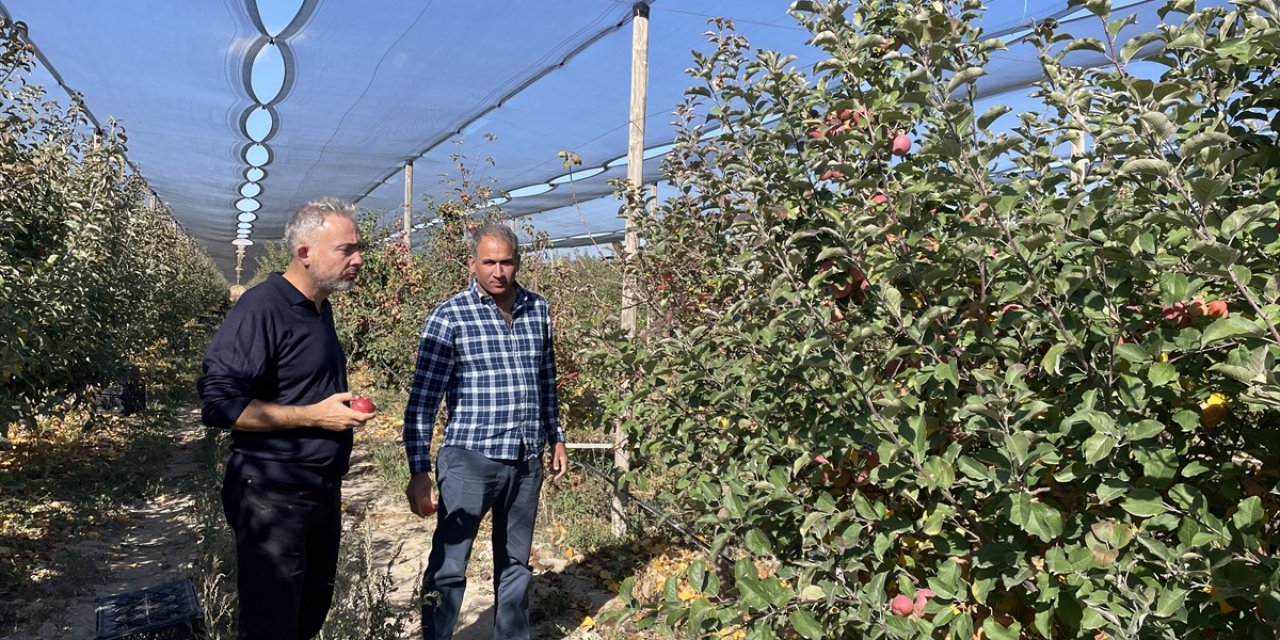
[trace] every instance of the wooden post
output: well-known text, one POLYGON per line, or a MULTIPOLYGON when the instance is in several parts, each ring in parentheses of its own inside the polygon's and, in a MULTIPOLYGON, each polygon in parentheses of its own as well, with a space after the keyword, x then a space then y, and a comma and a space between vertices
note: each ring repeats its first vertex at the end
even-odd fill
POLYGON ((404 168, 404 189, 403 212, 403 220, 404 240, 407 250, 411 248, 411 220, 413 189, 413 164, 412 160, 406 160, 404 168))
MULTIPOLYGON (((648 73, 649 7, 642 1, 633 6, 633 36, 627 177, 629 190, 643 193, 643 164, 648 73)), ((623 259, 627 263, 623 284, 621 318, 622 328, 630 339, 637 335, 637 314, 638 298, 635 279, 631 266, 638 252, 639 242, 629 210, 624 208, 626 212, 623 259)), ((625 447, 626 439, 622 424, 617 424, 614 433, 615 470, 620 475, 629 471, 629 456, 625 447)), ((623 496, 624 484, 620 482, 613 498, 612 527, 614 535, 622 536, 626 531, 623 496)), ((623 389, 624 394, 631 389, 623 389)))

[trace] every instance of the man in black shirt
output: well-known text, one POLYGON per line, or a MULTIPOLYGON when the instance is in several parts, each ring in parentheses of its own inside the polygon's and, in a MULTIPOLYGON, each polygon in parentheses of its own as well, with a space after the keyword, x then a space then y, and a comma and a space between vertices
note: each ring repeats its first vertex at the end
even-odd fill
POLYGON ((363 261, 354 205, 329 197, 304 205, 287 224, 284 238, 292 253, 288 268, 242 294, 208 347, 198 385, 205 425, 231 429, 231 448, 222 491, 223 510, 235 534, 238 566, 239 639, 306 639, 318 635, 331 603, 340 537, 340 484, 349 467, 353 428, 364 425, 374 414, 355 411, 344 403, 355 397, 348 392, 345 355, 335 332, 329 294, 352 288, 363 261))

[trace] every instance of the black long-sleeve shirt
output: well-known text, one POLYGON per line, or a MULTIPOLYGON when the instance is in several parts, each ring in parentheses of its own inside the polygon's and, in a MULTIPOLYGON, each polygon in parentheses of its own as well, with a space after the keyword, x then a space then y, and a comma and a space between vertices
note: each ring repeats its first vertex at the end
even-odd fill
MULTIPOLYGON (((208 348, 198 386, 204 424, 218 428, 231 428, 252 399, 284 405, 304 405, 316 403, 335 393, 347 391, 346 359, 334 328, 332 309, 327 299, 319 309, 278 273, 271 273, 267 281, 245 292, 227 317, 208 348)), ((243 475, 292 485, 323 486, 337 482, 348 471, 352 442, 352 431, 335 432, 313 427, 261 432, 233 430, 229 467, 243 475)))

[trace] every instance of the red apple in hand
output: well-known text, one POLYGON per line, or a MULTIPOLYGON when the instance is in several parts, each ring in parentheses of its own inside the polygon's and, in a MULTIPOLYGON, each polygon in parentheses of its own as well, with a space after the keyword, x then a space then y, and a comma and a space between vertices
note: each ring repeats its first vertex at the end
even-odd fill
POLYGON ((424 500, 420 505, 421 517, 424 517, 432 515, 438 510, 438 506, 437 502, 424 500))
POLYGON ((372 401, 370 399, 363 397, 355 397, 350 402, 351 409, 361 413, 374 413, 376 408, 372 401))

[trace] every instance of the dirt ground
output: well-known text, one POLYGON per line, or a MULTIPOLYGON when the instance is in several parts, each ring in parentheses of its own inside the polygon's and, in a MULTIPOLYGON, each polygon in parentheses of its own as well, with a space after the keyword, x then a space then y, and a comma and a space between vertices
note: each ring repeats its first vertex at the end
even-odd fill
MULTIPOLYGON (((199 470, 196 455, 203 433, 196 411, 185 413, 176 428, 171 458, 165 471, 166 485, 175 488, 133 506, 125 517, 103 529, 95 539, 74 543, 72 553, 97 566, 90 583, 79 585, 74 596, 63 600, 24 602, 18 612, 24 620, 35 621, 33 632, 8 638, 50 640, 95 638, 97 631, 95 607, 97 599, 148 588, 193 574, 198 534, 193 496, 182 494, 182 478, 199 470)), ((389 492, 377 478, 367 455, 357 451, 343 491, 349 521, 366 525, 377 567, 390 567, 395 589, 392 601, 396 612, 414 612, 415 591, 428 550, 434 519, 419 519, 408 511, 399 492, 389 492)), ((536 574, 530 596, 535 638, 570 638, 588 640, 597 636, 581 625, 585 616, 596 615, 616 597, 576 572, 574 563, 556 556, 554 546, 537 536, 532 562, 536 574), (544 600, 554 606, 538 606, 544 600)), ((469 569, 470 581, 455 636, 458 640, 492 639, 492 558, 485 529, 477 542, 469 569)), ((418 615, 410 613, 405 638, 420 638, 418 615)))

